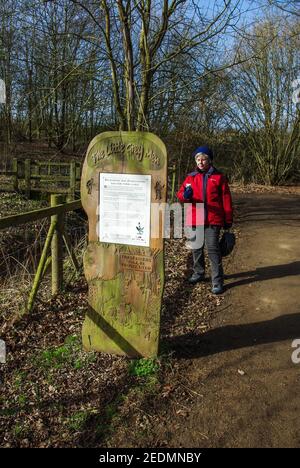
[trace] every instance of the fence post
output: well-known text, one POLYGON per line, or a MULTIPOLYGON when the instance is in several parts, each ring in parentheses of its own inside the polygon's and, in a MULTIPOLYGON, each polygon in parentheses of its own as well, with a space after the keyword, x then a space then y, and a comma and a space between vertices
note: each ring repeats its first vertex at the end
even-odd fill
POLYGON ((30 163, 31 165, 31 161, 30 159, 26 159, 25 162, 25 193, 27 198, 30 198, 30 182, 31 170, 30 163))
POLYGON ((76 164, 75 162, 71 162, 70 165, 70 181, 69 194, 68 201, 72 201, 75 200, 75 196, 76 180, 76 164))
MULTIPOLYGON (((63 251, 62 238, 64 219, 64 214, 59 214, 51 216, 51 223, 55 224, 55 231, 53 235, 51 246, 52 270, 52 295, 55 295, 62 290, 63 286, 63 251)), ((53 207, 63 203, 63 195, 51 194, 51 207, 53 207)))
POLYGON ((18 160, 15 158, 13 158, 12 165, 12 169, 14 173, 13 180, 13 187, 15 191, 18 191, 18 160))

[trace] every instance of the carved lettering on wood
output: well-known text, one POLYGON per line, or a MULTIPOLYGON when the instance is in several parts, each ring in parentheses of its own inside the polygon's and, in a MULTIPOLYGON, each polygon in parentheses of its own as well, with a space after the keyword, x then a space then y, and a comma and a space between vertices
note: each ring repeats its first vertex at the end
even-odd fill
POLYGON ((146 256, 127 254, 121 253, 120 258, 120 266, 122 271, 127 270, 133 270, 147 272, 152 272, 153 268, 153 258, 151 257, 144 257, 146 256))

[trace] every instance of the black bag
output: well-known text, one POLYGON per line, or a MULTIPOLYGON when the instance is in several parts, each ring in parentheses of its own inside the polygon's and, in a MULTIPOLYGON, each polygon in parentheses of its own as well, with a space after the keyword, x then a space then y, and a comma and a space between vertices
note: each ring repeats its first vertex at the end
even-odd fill
POLYGON ((233 250, 235 243, 235 235, 231 232, 225 231, 223 234, 221 239, 219 243, 221 253, 222 257, 225 257, 229 255, 233 250))

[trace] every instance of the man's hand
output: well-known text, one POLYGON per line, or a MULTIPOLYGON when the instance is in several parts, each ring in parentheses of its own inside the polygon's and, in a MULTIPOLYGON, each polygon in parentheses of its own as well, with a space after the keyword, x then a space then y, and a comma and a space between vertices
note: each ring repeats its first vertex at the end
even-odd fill
POLYGON ((191 199, 193 195, 193 190, 191 186, 192 185, 187 185, 185 188, 184 193, 183 195, 186 200, 191 199))

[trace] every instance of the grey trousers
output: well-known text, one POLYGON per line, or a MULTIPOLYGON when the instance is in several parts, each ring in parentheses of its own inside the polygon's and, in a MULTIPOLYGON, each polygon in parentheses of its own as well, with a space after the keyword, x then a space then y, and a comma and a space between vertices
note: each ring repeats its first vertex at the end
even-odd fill
POLYGON ((193 257, 193 267, 194 273, 205 276, 204 244, 206 247, 211 267, 212 284, 215 286, 223 285, 223 275, 224 277, 222 262, 222 258, 219 246, 219 238, 221 227, 214 225, 205 226, 186 227, 186 233, 188 241, 193 241, 197 235, 198 241, 193 247, 193 242, 190 244, 191 246, 193 257))

